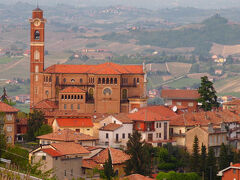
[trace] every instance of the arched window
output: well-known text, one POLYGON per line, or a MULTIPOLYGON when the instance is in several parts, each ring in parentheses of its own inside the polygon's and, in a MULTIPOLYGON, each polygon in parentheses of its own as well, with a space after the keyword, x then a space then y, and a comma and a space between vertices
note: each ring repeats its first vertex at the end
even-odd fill
POLYGON ((98 84, 101 84, 101 78, 98 78, 98 84))
POLYGON ((63 96, 62 94, 61 99, 64 99, 64 95, 63 96))
POLYGON ((81 95, 81 99, 83 99, 83 95, 81 95))
POLYGON ((109 84, 109 78, 106 79, 106 84, 109 84))
POLYGON ((37 64, 35 67, 35 73, 38 73, 39 71, 39 66, 37 64))
POLYGON ((35 75, 35 80, 37 83, 38 79, 38 75, 35 75))
POLYGON ((110 79, 110 84, 113 84, 113 78, 110 79))
POLYGON ((105 78, 102 78, 102 84, 105 84, 105 78))
POLYGON ((70 99, 70 95, 68 95, 68 99, 70 99))
POLYGON ((34 60, 39 60, 40 58, 40 54, 38 50, 37 49, 34 53, 34 60))
POLYGON ((74 99, 77 99, 77 95, 74 95, 74 99))
POLYGON ((67 99, 67 95, 65 95, 65 99, 67 99))
POLYGON ((114 84, 117 84, 117 78, 114 78, 114 84))
POLYGON ((74 83, 75 81, 75 79, 71 79, 71 82, 74 83))
POLYGON ((94 93, 93 88, 90 88, 89 91, 88 97, 89 99, 93 99, 94 95, 94 93))
POLYGON ((127 89, 123 89, 122 92, 122 99, 125 100, 127 99, 127 89))
POLYGON ((36 40, 40 40, 40 33, 37 29, 34 34, 34 39, 36 40))
POLYGON ((79 96, 78 94, 77 99, 80 99, 80 95, 79 96))
POLYGON ((47 75, 45 80, 46 80, 47 83, 48 81, 48 77, 47 75))
POLYGON ((74 97, 75 96, 71 95, 71 99, 74 99, 74 97))

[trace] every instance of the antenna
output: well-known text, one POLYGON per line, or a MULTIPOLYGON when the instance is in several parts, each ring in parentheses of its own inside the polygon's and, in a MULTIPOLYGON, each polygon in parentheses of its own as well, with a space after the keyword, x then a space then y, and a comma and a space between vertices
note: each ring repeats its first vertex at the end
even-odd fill
POLYGON ((37 6, 38 9, 39 7, 39 5, 38 0, 36 0, 37 6))

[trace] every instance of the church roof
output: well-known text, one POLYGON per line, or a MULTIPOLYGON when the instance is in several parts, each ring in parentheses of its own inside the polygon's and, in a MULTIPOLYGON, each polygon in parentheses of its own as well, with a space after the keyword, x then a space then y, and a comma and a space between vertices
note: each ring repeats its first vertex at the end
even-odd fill
POLYGON ((139 74, 144 74, 142 65, 122 65, 109 62, 106 63, 97 65, 70 65, 60 64, 56 64, 47 68, 44 73, 80 73, 85 74, 83 73, 96 74, 139 74))

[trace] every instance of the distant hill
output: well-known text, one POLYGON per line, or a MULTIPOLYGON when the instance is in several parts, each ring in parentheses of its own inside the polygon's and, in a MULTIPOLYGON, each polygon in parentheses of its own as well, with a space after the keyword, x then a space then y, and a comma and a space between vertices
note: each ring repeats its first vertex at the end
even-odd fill
POLYGON ((226 45, 231 45, 240 44, 240 25, 238 24, 229 23, 227 19, 217 14, 203 21, 199 24, 189 26, 185 26, 182 28, 176 28, 168 30, 148 31, 145 30, 132 32, 124 35, 120 35, 116 33, 113 33, 103 36, 103 40, 111 40, 116 41, 117 39, 121 42, 131 38, 137 39, 139 45, 149 45, 156 46, 164 48, 192 47, 196 48, 193 53, 199 55, 207 55, 209 52, 213 43, 221 44, 226 45))

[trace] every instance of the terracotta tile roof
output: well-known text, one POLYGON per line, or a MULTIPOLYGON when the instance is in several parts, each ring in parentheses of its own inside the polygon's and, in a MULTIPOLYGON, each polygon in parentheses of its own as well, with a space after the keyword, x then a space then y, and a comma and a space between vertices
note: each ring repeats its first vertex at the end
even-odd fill
POLYGON ((58 108, 57 104, 53 101, 48 100, 44 100, 42 101, 41 101, 34 106, 34 109, 58 109, 58 108))
POLYGON ((159 105, 157 106, 148 106, 141 109, 145 109, 149 111, 153 111, 152 112, 160 114, 161 116, 165 118, 169 118, 178 115, 172 111, 172 110, 165 106, 159 105))
POLYGON ((60 91, 60 93, 86 93, 86 91, 78 88, 76 87, 68 87, 60 91))
POLYGON ((111 123, 107 125, 100 128, 99 130, 104 131, 113 131, 123 126, 121 124, 111 123))
POLYGON ((41 151, 42 151, 53 157, 56 157, 63 156, 61 153, 51 148, 47 148, 45 149, 41 149, 41 151))
POLYGON ((112 162, 113 166, 115 164, 121 164, 128 160, 130 157, 129 155, 125 153, 121 150, 108 147, 108 148, 105 149, 99 152, 99 153, 92 157, 92 158, 95 162, 99 164, 103 164, 108 160, 108 156, 109 152, 109 150, 112 158, 112 162))
POLYGON ((164 121, 168 119, 166 118, 163 116, 162 116, 158 113, 156 113, 147 109, 139 109, 139 111, 136 111, 138 112, 128 114, 128 116, 131 120, 136 121, 164 121))
POLYGON ((127 124, 132 123, 134 122, 128 117, 128 114, 124 113, 120 113, 118 114, 114 114, 113 117, 114 117, 118 120, 122 122, 123 124, 127 124))
POLYGON ((55 110, 53 111, 45 111, 44 114, 46 117, 76 117, 81 118, 79 117, 84 118, 84 117, 86 118, 90 118, 92 115, 91 114, 81 113, 75 110, 55 110))
POLYGON ((240 167, 240 163, 235 164, 231 165, 233 167, 240 167))
POLYGON ((74 131, 69 129, 63 129, 65 130, 60 130, 56 132, 51 133, 36 137, 39 139, 42 139, 58 141, 70 142, 81 141, 93 141, 99 139, 92 136, 77 132, 74 131))
POLYGON ((235 100, 223 103, 223 105, 240 105, 240 99, 237 99, 235 100))
POLYGON ((18 112, 19 110, 18 109, 7 104, 0 101, 0 112, 18 112))
POLYGON ((107 63, 96 65, 66 65, 62 64, 58 65, 54 65, 49 67, 44 71, 47 73, 82 73, 101 74, 144 74, 142 65, 123 65, 107 62, 107 63))
POLYGON ((99 147, 95 146, 86 146, 85 148, 90 151, 92 151, 98 149, 102 149, 102 147, 97 146, 99 147))
POLYGON ((138 174, 131 174, 133 175, 126 176, 122 178, 119 179, 121 180, 152 180, 154 179, 138 174))
POLYGON ((99 168, 100 168, 100 165, 95 162, 94 160, 90 159, 83 159, 82 162, 82 167, 90 169, 99 168))
POLYGON ((89 151, 85 148, 79 144, 78 143, 70 142, 62 142, 60 143, 54 143, 50 145, 52 147, 61 154, 64 155, 82 154, 88 154, 91 152, 89 151))
POLYGON ((161 93, 161 97, 167 99, 191 99, 195 100, 199 98, 200 97, 198 91, 199 90, 179 90, 167 89, 163 89, 161 93))
POLYGON ((230 122, 239 122, 240 120, 240 116, 228 110, 224 110, 220 111, 216 111, 200 112, 190 112, 186 113, 173 117, 169 118, 170 122, 170 125, 175 126, 187 126, 204 125, 208 125, 209 123, 216 124, 214 125, 219 124, 223 122, 229 123, 230 122))
POLYGON ((62 127, 93 127, 93 124, 91 118, 57 118, 56 120, 59 126, 62 127))

